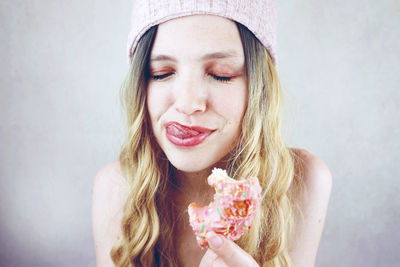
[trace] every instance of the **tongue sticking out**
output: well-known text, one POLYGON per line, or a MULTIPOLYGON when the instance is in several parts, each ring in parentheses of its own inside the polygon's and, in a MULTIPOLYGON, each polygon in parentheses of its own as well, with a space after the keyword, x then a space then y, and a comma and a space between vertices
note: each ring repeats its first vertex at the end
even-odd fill
POLYGON ((173 125, 169 125, 166 129, 168 133, 182 139, 189 138, 197 135, 201 133, 200 132, 184 127, 180 127, 182 126, 175 124, 171 124, 173 125))

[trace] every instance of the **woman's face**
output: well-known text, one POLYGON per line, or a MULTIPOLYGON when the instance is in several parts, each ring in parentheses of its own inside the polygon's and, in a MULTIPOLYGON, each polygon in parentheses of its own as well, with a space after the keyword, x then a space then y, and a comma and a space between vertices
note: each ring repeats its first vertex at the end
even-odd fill
POLYGON ((151 52, 150 67, 150 79, 147 92, 147 106, 149 113, 153 132, 157 142, 170 161, 176 168, 185 172, 197 172, 213 166, 232 150, 240 135, 241 123, 246 108, 247 92, 247 81, 244 62, 244 55, 239 33, 236 24, 232 21, 221 17, 209 15, 196 15, 171 20, 159 25, 154 44, 151 52))

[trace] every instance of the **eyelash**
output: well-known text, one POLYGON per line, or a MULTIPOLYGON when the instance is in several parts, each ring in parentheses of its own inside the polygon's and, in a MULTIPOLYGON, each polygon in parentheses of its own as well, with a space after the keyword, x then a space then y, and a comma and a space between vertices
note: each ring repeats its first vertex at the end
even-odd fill
MULTIPOLYGON (((211 73, 207 74, 212 77, 216 80, 222 82, 227 82, 231 81, 232 77, 216 76, 218 75, 210 74, 211 73)), ((171 75, 171 73, 166 73, 168 74, 158 75, 153 75, 152 74, 151 79, 157 80, 161 80, 171 75)))

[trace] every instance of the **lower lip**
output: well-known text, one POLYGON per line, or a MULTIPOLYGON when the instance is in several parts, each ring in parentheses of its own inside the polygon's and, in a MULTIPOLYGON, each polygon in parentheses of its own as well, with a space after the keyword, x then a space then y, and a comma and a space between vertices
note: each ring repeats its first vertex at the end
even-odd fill
POLYGON ((208 132, 201 133, 195 136, 183 139, 167 133, 166 134, 168 140, 175 145, 184 147, 188 147, 195 146, 203 142, 208 136, 212 134, 212 131, 208 132))

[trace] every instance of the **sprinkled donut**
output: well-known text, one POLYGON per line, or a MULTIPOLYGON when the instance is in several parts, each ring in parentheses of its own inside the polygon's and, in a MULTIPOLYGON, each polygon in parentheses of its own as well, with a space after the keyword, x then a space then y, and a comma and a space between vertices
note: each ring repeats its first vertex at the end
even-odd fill
POLYGON ((205 237, 208 231, 212 231, 222 235, 231 240, 236 240, 250 229, 251 223, 255 215, 260 203, 261 192, 261 188, 257 177, 252 177, 245 180, 236 181, 228 176, 225 170, 214 168, 211 175, 208 178, 208 184, 215 188, 214 200, 207 206, 201 206, 195 203, 191 203, 188 207, 189 222, 196 236, 197 242, 201 248, 209 247, 205 237))

